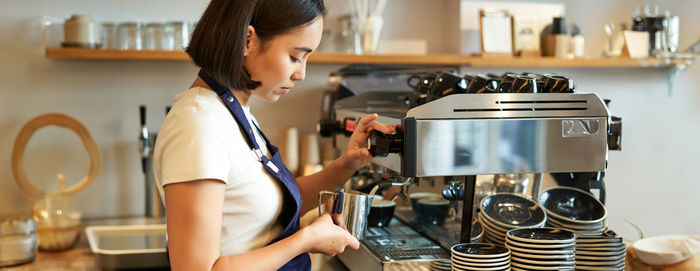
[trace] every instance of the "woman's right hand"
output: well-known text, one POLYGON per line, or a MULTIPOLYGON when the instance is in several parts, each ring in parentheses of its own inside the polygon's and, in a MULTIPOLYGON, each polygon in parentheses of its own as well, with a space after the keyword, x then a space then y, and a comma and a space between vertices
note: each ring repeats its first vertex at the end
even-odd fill
POLYGON ((358 240, 354 237, 344 228, 335 224, 331 214, 327 213, 324 213, 310 224, 302 229, 305 243, 307 244, 307 251, 313 253, 321 253, 331 257, 343 252, 347 246, 355 250, 359 249, 360 244, 358 240))

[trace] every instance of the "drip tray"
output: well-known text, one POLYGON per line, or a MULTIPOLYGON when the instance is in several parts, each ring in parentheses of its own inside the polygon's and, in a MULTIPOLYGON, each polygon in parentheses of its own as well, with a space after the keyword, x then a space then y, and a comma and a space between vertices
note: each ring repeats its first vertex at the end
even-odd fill
POLYGON ((429 270, 429 265, 431 261, 438 259, 450 259, 450 253, 435 242, 416 231, 399 220, 394 218, 388 227, 368 227, 364 238, 361 242, 361 246, 359 250, 346 249, 345 252, 336 256, 351 270, 403 270, 407 268, 410 270, 429 270))

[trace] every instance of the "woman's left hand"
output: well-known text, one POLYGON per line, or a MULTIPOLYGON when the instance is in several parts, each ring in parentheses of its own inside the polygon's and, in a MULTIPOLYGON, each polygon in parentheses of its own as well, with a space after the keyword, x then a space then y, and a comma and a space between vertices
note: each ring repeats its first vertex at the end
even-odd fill
POLYGON ((377 114, 371 114, 363 116, 359 121, 356 128, 350 138, 346 152, 344 156, 345 161, 344 165, 353 171, 355 171, 368 164, 373 158, 370 154, 367 148, 367 141, 371 131, 376 130, 385 134, 395 133, 396 130, 394 126, 395 125, 385 124, 375 121, 378 117, 377 114))

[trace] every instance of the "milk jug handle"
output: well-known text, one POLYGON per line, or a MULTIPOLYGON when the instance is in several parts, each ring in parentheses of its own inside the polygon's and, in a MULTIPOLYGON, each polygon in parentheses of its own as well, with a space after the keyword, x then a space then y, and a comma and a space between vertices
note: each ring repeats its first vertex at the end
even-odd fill
MULTIPOLYGON (((321 206, 322 202, 322 198, 324 194, 328 194, 332 196, 334 198, 336 194, 336 192, 326 191, 321 191, 319 192, 318 203, 318 212, 320 217, 322 214, 322 210, 321 206)), ((333 206, 331 211, 334 212, 335 212, 335 203, 334 201, 333 206)))

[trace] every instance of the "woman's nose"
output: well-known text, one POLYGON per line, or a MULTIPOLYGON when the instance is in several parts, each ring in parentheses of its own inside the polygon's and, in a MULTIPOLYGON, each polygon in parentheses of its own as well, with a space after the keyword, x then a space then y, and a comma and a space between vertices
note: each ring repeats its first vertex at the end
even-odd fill
POLYGON ((303 65, 292 74, 291 79, 294 81, 301 81, 305 79, 305 73, 306 63, 303 64, 305 65, 303 65))

